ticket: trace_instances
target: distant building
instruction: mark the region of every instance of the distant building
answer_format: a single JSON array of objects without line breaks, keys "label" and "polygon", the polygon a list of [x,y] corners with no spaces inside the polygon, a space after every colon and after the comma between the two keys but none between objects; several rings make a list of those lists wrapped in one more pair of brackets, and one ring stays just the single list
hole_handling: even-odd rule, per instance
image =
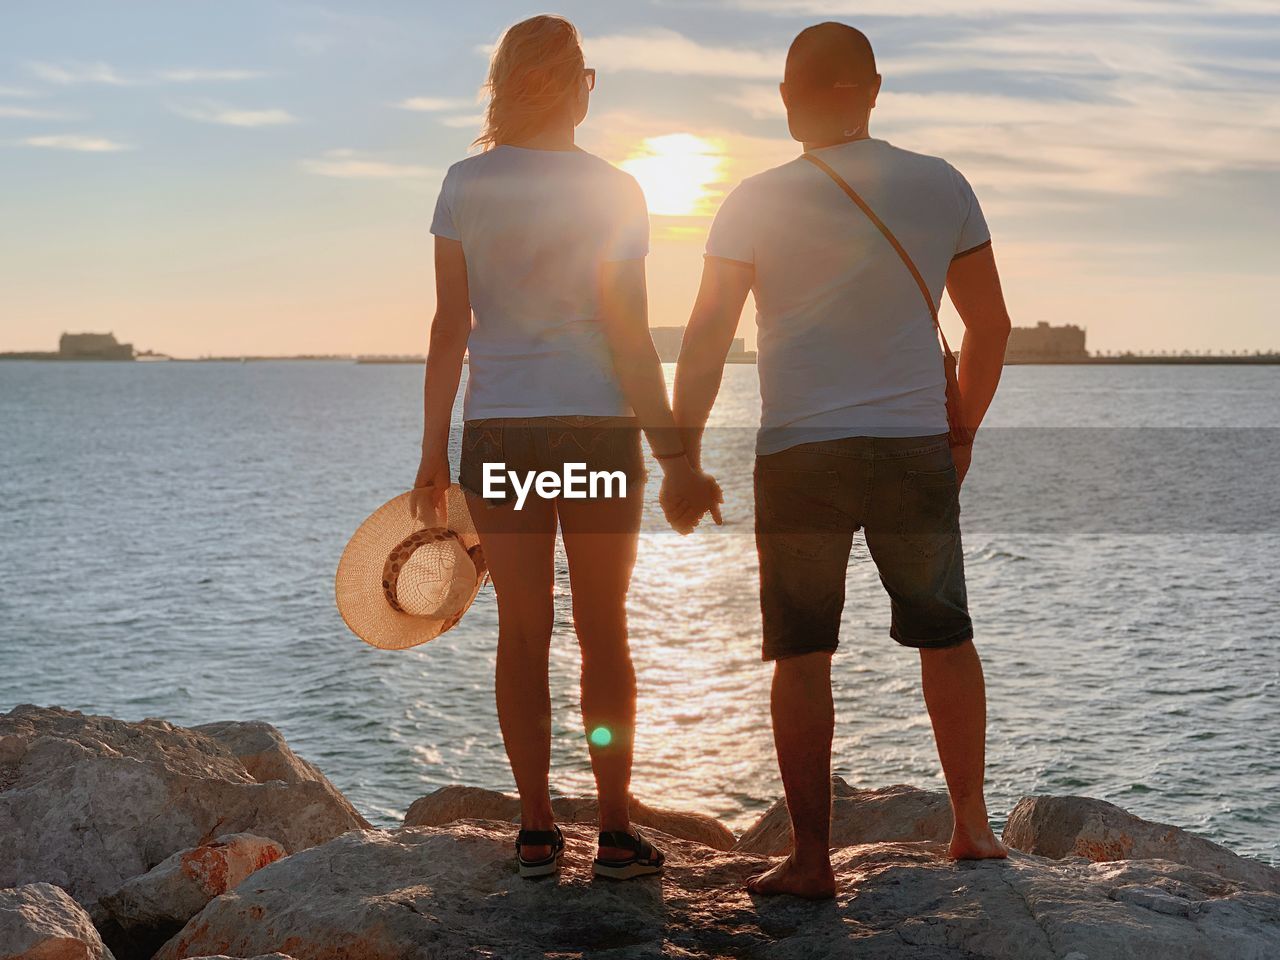
[{"label": "distant building", "polygon": [[131,360],[135,357],[132,344],[119,344],[112,333],[101,334],[91,333],[74,334],[70,333],[63,333],[59,342],[59,357],[65,359],[120,360]]},{"label": "distant building", "polygon": [[1088,358],[1085,330],[1075,325],[1053,326],[1045,322],[1040,322],[1034,327],[1012,327],[1008,341],[1005,359],[1007,363],[1064,362],[1076,361]]},{"label": "distant building", "polygon": [[660,359],[664,362],[674,362],[678,360],[685,329],[684,326],[663,326],[650,328],[651,337]]},{"label": "distant building", "polygon": [[[678,360],[685,330],[685,326],[663,326],[650,328],[652,339],[660,359],[664,362],[674,362]],[[727,359],[728,362],[752,362],[755,358],[755,353],[746,351],[744,338],[738,337],[733,339]]]}]

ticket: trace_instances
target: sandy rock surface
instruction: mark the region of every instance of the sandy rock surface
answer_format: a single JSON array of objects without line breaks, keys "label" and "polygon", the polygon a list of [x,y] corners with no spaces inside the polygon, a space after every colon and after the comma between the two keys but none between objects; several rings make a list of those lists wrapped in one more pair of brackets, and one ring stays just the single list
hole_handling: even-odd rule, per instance
[{"label": "sandy rock surface", "polygon": [[[852,787],[839,776],[832,776],[832,846],[839,847],[879,841],[949,841],[952,829],[952,815],[947,793],[897,785],[875,789],[860,789]],[[786,855],[792,846],[789,816],[784,799],[778,799],[739,839],[734,852],[774,856]]]},{"label": "sandy rock surface", "polygon": [[558,955],[610,958],[874,958],[1040,960],[1134,958],[1158,960],[1268,960],[1280,955],[1280,898],[1194,869],[1157,860],[1098,864],[1078,859],[1058,862],[1015,852],[1008,861],[957,864],[945,859],[942,843],[871,843],[838,850],[835,860],[841,888],[836,902],[750,898],[742,883],[768,861],[669,837],[657,837],[671,858],[665,878],[619,883],[591,879],[594,830],[568,824],[569,857],[560,879],[524,881],[513,872],[510,823],[460,821],[444,827],[351,833],[273,864],[204,909],[157,956],[157,960],[182,960],[193,955],[219,953],[243,957],[277,950],[300,960],[498,957],[522,960]]},{"label": "sandy rock surface", "polygon": [[1111,803],[1087,797],[1065,796],[1039,796],[1022,798],[1011,813],[1003,833],[1003,841],[1012,848],[1056,859],[1075,856],[1098,862],[1132,859],[1165,859],[1273,893],[1280,893],[1280,871],[1260,862],[1240,856],[1222,846],[1176,826],[1144,820]]},{"label": "sandy rock surface", "polygon": [[279,730],[267,723],[260,721],[221,721],[196,726],[190,729],[210,737],[226,747],[240,762],[251,777],[262,784],[274,780],[289,783],[313,782],[323,784],[363,829],[371,826],[362,816],[314,765],[295,754]]},{"label": "sandy rock surface", "polygon": [[[486,789],[450,784],[420,798],[411,805],[404,819],[404,827],[441,826],[463,819],[481,819],[519,822],[520,806],[518,797]],[[654,829],[678,838],[695,841],[719,850],[729,850],[735,843],[735,835],[715,818],[702,814],[655,808],[633,799],[629,810],[633,823],[639,827]],[[595,798],[555,797],[551,803],[559,823],[598,823],[598,805]]]},{"label": "sandy rock surface", "polygon": [[146,960],[210,901],[234,888],[252,873],[286,855],[284,848],[273,840],[248,834],[234,834],[220,837],[210,843],[173,854],[147,873],[129,880],[118,889],[101,897],[94,911],[94,922],[119,960]]},{"label": "sandy rock surface", "polygon": [[86,912],[62,889],[47,883],[35,883],[14,888],[0,889],[0,960],[114,960],[113,955],[105,946]]},{"label": "sandy rock surface", "polygon": [[59,885],[86,907],[178,851],[204,844],[223,834],[247,832],[274,839],[288,852],[304,849],[363,825],[330,786],[315,781],[258,783],[226,747],[204,734],[156,719],[134,723],[27,705],[0,716],[0,887],[43,881]]}]

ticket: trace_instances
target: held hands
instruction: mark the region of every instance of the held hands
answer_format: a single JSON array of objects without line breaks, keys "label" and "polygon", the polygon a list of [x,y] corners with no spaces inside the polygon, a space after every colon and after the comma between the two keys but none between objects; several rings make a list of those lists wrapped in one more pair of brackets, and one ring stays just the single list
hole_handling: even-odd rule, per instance
[{"label": "held hands", "polygon": [[682,456],[675,460],[661,461],[664,471],[664,477],[660,492],[660,503],[667,520],[675,530],[683,535],[691,533],[698,525],[705,514],[709,512],[717,525],[722,524],[719,506],[723,501],[723,495],[717,482],[710,475],[692,467],[686,457]]},{"label": "held hands", "polygon": [[442,455],[438,456],[424,451],[422,460],[416,476],[410,498],[410,507],[412,515],[426,526],[448,526],[446,493],[450,485],[449,461]]}]

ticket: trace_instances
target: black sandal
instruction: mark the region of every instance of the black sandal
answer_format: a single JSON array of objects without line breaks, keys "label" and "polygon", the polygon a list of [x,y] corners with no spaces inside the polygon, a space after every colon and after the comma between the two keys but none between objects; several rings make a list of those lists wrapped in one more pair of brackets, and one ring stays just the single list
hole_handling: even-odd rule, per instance
[{"label": "black sandal", "polygon": [[624,881],[636,877],[661,873],[666,856],[651,844],[637,831],[633,834],[621,831],[610,831],[599,833],[599,846],[618,848],[632,851],[632,856],[622,860],[606,860],[597,856],[593,863],[593,872],[596,876]]},{"label": "black sandal", "polygon": [[[552,830],[519,830],[516,842],[516,849],[520,877],[533,878],[551,875],[558,872],[565,850],[565,841],[559,826],[553,826]],[[548,857],[534,861],[525,860],[521,853],[522,846],[549,846],[553,850]]]}]

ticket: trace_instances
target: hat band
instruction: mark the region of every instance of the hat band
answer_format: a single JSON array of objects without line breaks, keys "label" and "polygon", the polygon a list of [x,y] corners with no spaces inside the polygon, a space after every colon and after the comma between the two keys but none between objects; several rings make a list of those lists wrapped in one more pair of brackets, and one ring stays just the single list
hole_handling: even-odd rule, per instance
[{"label": "hat band", "polygon": [[398,579],[406,563],[416,550],[426,544],[451,539],[461,542],[459,535],[452,530],[437,527],[419,530],[402,540],[390,553],[384,565],[382,584],[385,596],[390,606],[398,612],[406,613],[398,601],[397,596]]}]

